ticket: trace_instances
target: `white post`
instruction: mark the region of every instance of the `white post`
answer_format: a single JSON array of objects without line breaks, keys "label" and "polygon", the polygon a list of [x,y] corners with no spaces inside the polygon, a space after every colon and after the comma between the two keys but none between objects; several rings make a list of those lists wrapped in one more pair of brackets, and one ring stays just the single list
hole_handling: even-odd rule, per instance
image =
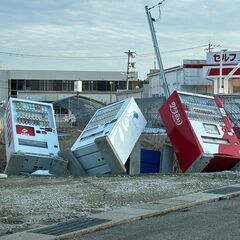
[{"label": "white post", "polygon": [[221,50],[220,53],[220,61],[219,76],[219,86],[218,84],[219,90],[218,91],[219,93],[223,93],[222,84],[223,86],[222,81],[222,64],[223,50]]},{"label": "white post", "polygon": [[[230,81],[231,77],[233,77],[234,73],[240,68],[240,63],[234,67],[233,68],[229,74],[224,78],[224,91],[225,89],[224,93],[228,93],[228,92],[232,93],[233,91],[233,83],[234,82]],[[229,85],[230,83],[230,87]]]},{"label": "white post", "polygon": [[227,82],[223,76],[223,66],[222,68],[223,62],[223,57],[224,55],[223,54],[228,50],[226,49],[222,49],[220,52],[220,68],[219,81],[220,85],[219,86],[219,91],[220,89],[219,93],[227,93],[228,91],[228,80]]},{"label": "white post", "polygon": [[219,84],[219,80],[220,79],[216,78],[214,79],[213,80],[213,94],[217,94],[219,93],[218,90],[219,92],[218,82]]},{"label": "white post", "polygon": [[229,83],[229,93],[233,93],[233,79],[228,79]]},{"label": "white post", "polygon": [[224,77],[223,81],[224,85],[224,94],[225,94],[229,93],[229,79],[225,79]]}]

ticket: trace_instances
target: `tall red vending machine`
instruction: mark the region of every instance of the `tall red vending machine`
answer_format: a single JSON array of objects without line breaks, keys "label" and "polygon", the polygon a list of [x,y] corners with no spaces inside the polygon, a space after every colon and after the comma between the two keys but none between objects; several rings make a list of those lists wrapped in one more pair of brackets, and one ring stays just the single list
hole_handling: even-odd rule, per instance
[{"label": "tall red vending machine", "polygon": [[162,106],[159,111],[163,122],[177,157],[180,167],[183,172],[207,172],[229,170],[233,168],[240,160],[240,143],[233,129],[220,100],[217,96],[211,96],[174,91]]}]

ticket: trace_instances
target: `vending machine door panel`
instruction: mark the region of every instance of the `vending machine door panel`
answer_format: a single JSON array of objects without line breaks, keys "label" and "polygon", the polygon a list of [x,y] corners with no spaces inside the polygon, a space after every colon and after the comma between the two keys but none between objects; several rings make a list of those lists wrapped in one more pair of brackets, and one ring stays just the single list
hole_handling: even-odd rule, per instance
[{"label": "vending machine door panel", "polygon": [[184,107],[180,102],[180,97],[175,91],[162,106],[160,109],[160,114],[168,135],[170,139],[177,157],[179,159],[184,159],[184,161],[179,161],[180,167],[184,172],[192,165],[193,159],[197,159],[204,151],[200,143],[197,138],[197,136],[185,112]]},{"label": "vending machine door panel", "polygon": [[36,170],[37,166],[41,169],[51,166],[53,159],[58,157],[59,147],[57,132],[52,104],[39,102],[23,99],[10,98],[8,104],[6,112],[6,126],[7,130],[5,135],[6,143],[7,166],[5,170],[11,173],[13,172],[17,174],[17,170],[13,168],[19,165],[16,161],[24,160],[21,166],[21,172],[30,172]]}]

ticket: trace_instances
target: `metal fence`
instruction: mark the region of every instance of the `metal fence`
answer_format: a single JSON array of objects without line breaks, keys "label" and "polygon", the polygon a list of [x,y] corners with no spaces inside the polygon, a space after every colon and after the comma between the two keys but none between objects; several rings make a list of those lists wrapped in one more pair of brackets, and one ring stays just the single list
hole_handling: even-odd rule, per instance
[{"label": "metal fence", "polygon": [[96,110],[105,105],[106,104],[104,104],[100,102],[86,97],[78,96],[74,96],[67,98],[63,99],[53,102],[53,104],[64,108],[70,110],[72,114],[68,114],[58,115],[55,116],[57,126],[60,128],[68,127],[77,126],[77,128],[81,130],[84,129],[84,128],[95,112]]},{"label": "metal fence", "polygon": [[228,94],[226,95],[218,95],[218,96],[221,100],[223,104],[225,110],[232,123],[233,127],[235,127],[240,128],[240,94]]},{"label": "metal fence", "polygon": [[[66,108],[70,110],[74,113],[75,119],[69,119],[69,115],[60,115],[56,116],[56,122],[59,127],[73,126],[77,126],[79,129],[83,129],[91,118],[97,109],[105,105],[99,102],[92,100],[88,98],[84,98],[77,96],[62,100],[55,103]],[[159,113],[159,109],[165,101],[165,97],[152,97],[150,98],[140,98],[135,100],[141,110],[147,121],[147,125],[146,128],[150,128],[155,129],[163,128],[163,124]],[[232,123],[233,127],[240,128],[240,94],[229,94],[225,95],[218,95],[221,100],[228,115]]]},{"label": "metal fence", "polygon": [[160,117],[159,110],[165,101],[165,97],[153,97],[149,98],[146,98],[136,99],[135,98],[136,102],[141,110],[147,121],[147,125],[146,128],[163,128],[163,124],[161,119]]}]

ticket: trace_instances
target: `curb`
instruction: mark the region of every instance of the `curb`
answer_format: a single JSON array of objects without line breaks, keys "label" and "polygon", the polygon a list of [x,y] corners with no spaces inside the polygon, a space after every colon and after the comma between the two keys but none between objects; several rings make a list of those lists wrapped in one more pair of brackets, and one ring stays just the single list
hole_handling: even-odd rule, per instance
[{"label": "curb", "polygon": [[111,222],[103,224],[100,225],[96,227],[92,227],[85,229],[66,234],[54,238],[54,240],[65,240],[70,239],[74,237],[78,237],[86,234],[95,232],[121,225],[132,222],[140,220],[148,219],[148,218],[161,216],[165,215],[169,213],[176,212],[185,209],[200,205],[206,204],[208,203],[215,202],[223,200],[228,200],[232,198],[240,196],[240,192],[237,193],[219,196],[215,198],[212,198],[208,200],[199,201],[192,203],[190,203],[179,206],[174,207],[154,213],[147,214],[125,220],[124,220],[117,222]]}]

